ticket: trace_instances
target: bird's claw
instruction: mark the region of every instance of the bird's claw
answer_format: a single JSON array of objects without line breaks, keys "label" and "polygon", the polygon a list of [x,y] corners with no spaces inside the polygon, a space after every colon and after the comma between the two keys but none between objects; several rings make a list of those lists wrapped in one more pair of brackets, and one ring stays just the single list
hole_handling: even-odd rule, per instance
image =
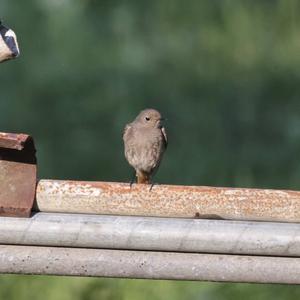
[{"label": "bird's claw", "polygon": [[150,191],[151,193],[153,186],[154,188],[155,183],[150,183],[149,193]]},{"label": "bird's claw", "polygon": [[131,189],[136,180],[136,177],[135,172],[131,179],[130,184],[130,189]]}]

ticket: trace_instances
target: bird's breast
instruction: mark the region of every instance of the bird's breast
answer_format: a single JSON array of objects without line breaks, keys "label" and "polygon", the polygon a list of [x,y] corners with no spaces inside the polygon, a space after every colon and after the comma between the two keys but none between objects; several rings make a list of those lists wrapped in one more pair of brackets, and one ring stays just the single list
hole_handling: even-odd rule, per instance
[{"label": "bird's breast", "polygon": [[161,132],[158,128],[157,130],[136,130],[130,137],[125,145],[125,155],[129,163],[136,169],[142,170],[146,172],[150,172],[158,166],[164,151],[164,145]]}]

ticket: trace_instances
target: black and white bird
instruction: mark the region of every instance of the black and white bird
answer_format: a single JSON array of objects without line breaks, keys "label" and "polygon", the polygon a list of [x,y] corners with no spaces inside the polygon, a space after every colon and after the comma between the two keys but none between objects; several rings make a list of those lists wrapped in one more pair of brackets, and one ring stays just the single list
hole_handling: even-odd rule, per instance
[{"label": "black and white bird", "polygon": [[10,29],[4,26],[0,19],[0,62],[15,58],[20,54],[19,48],[17,40],[16,35],[13,30]]}]

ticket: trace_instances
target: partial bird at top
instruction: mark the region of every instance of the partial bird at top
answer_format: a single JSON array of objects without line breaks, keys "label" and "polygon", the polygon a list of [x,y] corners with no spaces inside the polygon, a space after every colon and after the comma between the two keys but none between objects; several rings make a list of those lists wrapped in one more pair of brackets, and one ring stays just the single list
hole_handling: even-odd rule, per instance
[{"label": "partial bird at top", "polygon": [[20,54],[19,48],[16,36],[13,30],[10,29],[4,26],[0,19],[0,62],[2,62],[10,59],[15,58]]}]

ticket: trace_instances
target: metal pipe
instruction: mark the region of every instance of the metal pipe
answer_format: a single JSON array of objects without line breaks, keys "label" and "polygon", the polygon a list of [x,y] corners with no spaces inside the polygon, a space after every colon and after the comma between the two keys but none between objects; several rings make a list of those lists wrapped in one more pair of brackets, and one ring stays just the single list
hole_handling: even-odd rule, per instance
[{"label": "metal pipe", "polygon": [[277,221],[292,222],[300,222],[300,191],[262,189],[232,188],[224,188],[197,186],[154,185],[152,189],[147,185],[142,184],[130,186],[129,184],[123,183],[66,181],[50,180],[40,180],[37,186],[36,203],[36,210],[46,212],[88,213],[97,214],[153,216],[163,217],[212,218],[243,220]]},{"label": "metal pipe", "polygon": [[214,281],[245,282],[300,284],[300,258],[287,258],[256,256],[242,256],[207,254],[183,253],[153,252],[117,250],[90,249],[50,247],[10,246],[0,245],[0,273],[29,274],[58,275],[134,278]]},{"label": "metal pipe", "polygon": [[165,251],[215,253],[285,256],[300,256],[300,224],[288,223],[254,222],[213,220],[157,218],[149,217],[103,216],[92,215],[38,213],[29,218],[0,218],[0,244],[55,246],[72,247],[99,248]]}]

